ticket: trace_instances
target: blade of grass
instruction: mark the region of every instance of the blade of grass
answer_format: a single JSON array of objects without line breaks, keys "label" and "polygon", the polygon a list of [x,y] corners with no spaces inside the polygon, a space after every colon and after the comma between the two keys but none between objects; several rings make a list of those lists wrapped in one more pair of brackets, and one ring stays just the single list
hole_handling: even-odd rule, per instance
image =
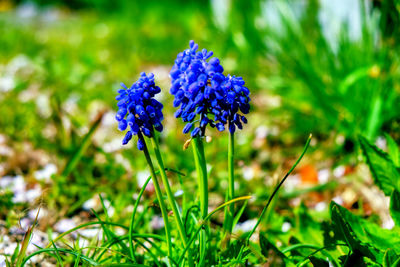
[{"label": "blade of grass", "polygon": [[74,169],[88,147],[90,143],[92,137],[94,133],[100,124],[102,119],[105,113],[104,111],[100,113],[99,113],[96,119],[92,124],[88,132],[83,138],[81,143],[65,166],[65,167],[61,174],[63,176],[68,176],[71,172]]},{"label": "blade of grass", "polygon": [[[126,230],[130,229],[129,228],[121,224],[112,222],[101,221],[97,221],[95,222],[90,222],[82,224],[71,229],[57,236],[53,241],[54,243],[58,241],[65,236],[79,229],[87,227],[93,225],[103,225],[101,224],[117,226],[122,228]],[[50,247],[51,245],[51,243],[45,247],[46,249]]]},{"label": "blade of grass", "polygon": [[205,217],[203,221],[202,219],[200,222],[200,224],[197,229],[188,242],[188,243],[181,255],[178,261],[178,264],[179,266],[184,258],[186,252],[190,246],[191,244],[195,239],[198,234],[199,234],[203,227],[212,216],[213,215],[220,210],[224,208],[224,207],[239,201],[247,200],[251,198],[251,196],[242,196],[244,197],[239,197],[226,202],[222,204],[216,208]]},{"label": "blade of grass", "polygon": [[[71,250],[60,248],[58,248],[58,251],[68,254],[74,255],[76,257],[80,257],[84,260],[91,264],[91,265],[96,266],[100,265],[100,264],[92,259],[82,255],[81,254]],[[22,267],[33,257],[39,254],[47,252],[55,252],[55,249],[53,248],[43,248],[45,249],[41,249],[31,254],[24,259],[20,266]]]},{"label": "blade of grass", "polygon": [[248,201],[245,201],[240,209],[236,215],[233,221],[233,230],[234,228],[238,222],[244,211],[247,205]]},{"label": "blade of grass", "polygon": [[33,234],[33,231],[37,223],[38,217],[40,210],[40,208],[39,208],[32,226],[30,226],[24,236],[24,238],[22,242],[21,248],[18,255],[17,259],[17,263],[16,266],[21,266],[21,264],[26,254],[27,248],[30,242],[31,238]]},{"label": "blade of grass", "polygon": [[133,229],[134,220],[136,212],[142,196],[147,186],[151,179],[151,176],[149,176],[142,187],[136,200],[132,214],[129,228],[129,247],[131,258],[135,260],[133,261],[136,262],[136,261],[133,248],[134,246],[132,239]]},{"label": "blade of grass", "polygon": [[[112,231],[105,226],[105,224],[102,224],[103,231],[104,231],[106,235],[109,240],[114,238],[117,237]],[[129,252],[129,250],[127,246],[122,242],[118,242],[120,243],[117,243],[123,251]],[[95,215],[99,221],[102,221],[97,213],[92,209],[92,211]],[[105,212],[106,213],[107,213],[106,209]],[[104,205],[104,203],[102,204]],[[104,207],[106,206],[102,206]]]},{"label": "blade of grass", "polygon": [[309,146],[312,136],[311,134],[310,134],[304,147],[302,153],[295,163],[276,187],[273,192],[269,198],[267,203],[264,207],[258,219],[256,224],[253,228],[251,232],[249,234],[246,239],[246,243],[247,245],[251,237],[260,223],[263,216],[267,210],[273,199],[276,194],[289,175],[290,175],[295,168],[303,157],[307,150]]},{"label": "blade of grass", "polygon": [[58,264],[62,267],[64,266],[60,255],[58,250],[53,241],[51,241],[54,248],[55,249],[55,253]]},{"label": "blade of grass", "polygon": [[[144,239],[151,244],[151,246],[155,248],[157,250],[158,254],[163,256],[163,257],[167,256],[165,252],[161,250],[161,248],[154,242],[147,237],[143,237],[145,236],[142,234],[137,234],[138,237]],[[126,236],[123,236],[115,238],[115,240],[111,240],[107,243],[105,244],[103,248],[109,248],[114,244],[121,241],[128,239],[128,235],[124,235]],[[99,261],[106,251],[104,249],[99,255],[96,260]],[[160,236],[156,235],[158,239],[163,241],[166,242],[164,238],[160,239]],[[145,243],[141,243],[139,245],[141,246]],[[137,243],[137,238],[135,238],[134,239]],[[144,247],[144,249],[147,249],[147,247]],[[151,237],[154,238],[154,235]],[[133,234],[134,236],[136,235],[134,234]]]},{"label": "blade of grass", "polygon": [[79,265],[80,260],[81,256],[80,252],[75,258],[75,260],[74,267],[78,267]]}]

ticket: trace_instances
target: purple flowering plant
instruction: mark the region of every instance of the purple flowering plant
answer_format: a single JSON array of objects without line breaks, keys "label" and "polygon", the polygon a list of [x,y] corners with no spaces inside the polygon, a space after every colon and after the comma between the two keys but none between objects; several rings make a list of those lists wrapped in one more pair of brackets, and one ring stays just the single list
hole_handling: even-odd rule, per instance
[{"label": "purple flowering plant", "polygon": [[[165,261],[168,266],[208,266],[212,263],[209,257],[211,239],[209,221],[210,217],[221,209],[225,209],[223,239],[226,247],[230,247],[231,234],[234,226],[235,202],[249,200],[249,196],[235,198],[234,189],[234,135],[237,129],[242,129],[247,122],[246,116],[250,110],[250,91],[245,85],[243,78],[228,74],[224,75],[224,69],[218,57],[213,56],[213,52],[206,49],[199,50],[198,44],[193,41],[189,41],[189,48],[178,54],[170,73],[171,82],[170,93],[174,96],[173,105],[177,109],[174,115],[185,123],[183,130],[184,135],[190,133],[188,144],[192,144],[193,156],[197,171],[198,187],[198,204],[192,207],[200,209],[200,217],[196,218],[197,227],[188,232],[186,224],[190,216],[188,209],[184,215],[178,205],[169,183],[163,158],[158,141],[158,132],[163,132],[163,104],[154,98],[162,89],[156,85],[154,75],[142,72],[138,80],[128,87],[121,83],[122,88],[118,92],[117,101],[118,110],[116,116],[119,130],[126,132],[121,144],[126,145],[133,137],[137,135],[137,148],[143,151],[151,172],[151,178],[153,182],[164,223],[167,252]],[[228,128],[229,138],[227,153],[228,164],[228,186],[226,194],[226,202],[209,213],[208,198],[208,175],[204,147],[204,139],[208,127],[215,128],[221,132]],[[240,248],[240,255],[245,255],[248,243],[271,201],[269,201],[262,212],[256,224]],[[136,209],[132,215],[129,231],[130,251],[131,258],[135,259],[134,243],[132,237],[135,214]],[[162,185],[158,180],[147,143],[151,143],[158,165],[158,172],[161,177]],[[169,207],[172,211],[175,224],[170,224],[167,207],[161,185],[164,187]],[[270,199],[271,200],[287,176],[286,176],[275,190]],[[176,246],[175,229],[181,246]],[[309,144],[308,139],[303,155]],[[136,210],[140,196],[137,201]]]}]

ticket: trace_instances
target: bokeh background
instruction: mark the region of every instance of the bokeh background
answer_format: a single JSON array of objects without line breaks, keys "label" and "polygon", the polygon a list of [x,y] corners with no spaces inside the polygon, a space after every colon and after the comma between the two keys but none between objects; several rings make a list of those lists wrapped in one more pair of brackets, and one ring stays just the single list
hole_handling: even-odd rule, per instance
[{"label": "bokeh background", "polygon": [[[184,151],[182,147],[188,137],[182,134],[183,123],[174,119],[168,73],[178,52],[187,48],[190,39],[219,56],[226,72],[243,77],[252,93],[251,112],[248,125],[236,137],[237,195],[255,195],[239,223],[244,229],[254,223],[274,184],[295,161],[309,133],[313,133],[312,147],[294,175],[288,181],[275,207],[281,216],[269,214],[263,223],[263,227],[280,229],[283,223],[290,222],[292,208],[308,207],[312,215],[321,218],[328,217],[327,204],[333,199],[348,208],[369,214],[377,214],[376,220],[386,228],[394,227],[387,213],[387,200],[372,183],[368,170],[360,157],[357,136],[362,134],[385,150],[384,132],[400,142],[400,60],[399,56],[400,4],[394,0],[308,0],[296,1],[262,0],[171,0],[167,1],[47,0],[22,1],[0,0],[0,253],[10,254],[41,206],[36,244],[46,243],[46,231],[62,232],[82,222],[93,219],[90,209],[100,209],[99,193],[107,202],[112,220],[127,224],[135,196],[149,173],[143,156],[131,143],[123,148],[115,119],[116,103],[115,99],[120,82],[132,84],[142,71],[153,72],[161,89],[160,100],[164,103],[165,129],[160,139],[167,166],[181,171],[187,175],[182,177],[171,176],[177,196],[195,200],[196,185],[191,151]],[[227,135],[209,131],[212,141],[205,145],[210,174],[210,208],[223,203],[227,174],[226,162]],[[146,201],[142,206],[144,225],[157,228],[156,213]],[[150,188],[146,193],[148,198],[154,193]],[[222,222],[217,217],[215,224]]]}]

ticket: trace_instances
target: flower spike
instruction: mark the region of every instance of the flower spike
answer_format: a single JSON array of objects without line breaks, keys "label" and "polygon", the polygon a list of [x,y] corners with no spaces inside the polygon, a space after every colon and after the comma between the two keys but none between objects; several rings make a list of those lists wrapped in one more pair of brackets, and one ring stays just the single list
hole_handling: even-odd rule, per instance
[{"label": "flower spike", "polygon": [[[163,116],[162,111],[163,105],[154,98],[155,95],[161,92],[160,87],[156,86],[154,80],[154,74],[151,73],[147,75],[143,72],[142,72],[139,79],[128,89],[122,82],[120,86],[124,87],[118,91],[119,95],[116,97],[118,107],[118,111],[116,115],[119,130],[124,131],[129,127],[128,131],[123,139],[122,144],[125,145],[132,139],[133,135],[137,135],[140,133],[148,137],[153,137],[154,133],[153,134],[154,129],[160,132],[164,129],[162,125]],[[139,139],[137,144],[138,150],[143,150],[143,140]]]}]

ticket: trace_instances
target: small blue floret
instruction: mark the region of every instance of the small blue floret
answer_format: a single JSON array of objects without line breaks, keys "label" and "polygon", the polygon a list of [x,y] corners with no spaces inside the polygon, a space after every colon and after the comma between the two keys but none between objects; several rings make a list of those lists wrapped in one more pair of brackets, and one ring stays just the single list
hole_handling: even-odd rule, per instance
[{"label": "small blue floret", "polygon": [[[131,140],[133,135],[137,135],[140,133],[148,137],[153,137],[153,128],[160,132],[164,129],[162,125],[163,116],[162,111],[163,105],[153,97],[162,90],[157,86],[155,85],[154,78],[154,74],[151,73],[147,75],[143,72],[142,72],[139,79],[129,88],[122,83],[120,84],[123,88],[118,91],[119,95],[115,98],[118,100],[118,110],[116,116],[119,130],[124,131],[129,125],[129,128],[122,142],[123,146]],[[144,146],[143,140],[139,139],[137,146],[139,150],[143,150]]]}]

